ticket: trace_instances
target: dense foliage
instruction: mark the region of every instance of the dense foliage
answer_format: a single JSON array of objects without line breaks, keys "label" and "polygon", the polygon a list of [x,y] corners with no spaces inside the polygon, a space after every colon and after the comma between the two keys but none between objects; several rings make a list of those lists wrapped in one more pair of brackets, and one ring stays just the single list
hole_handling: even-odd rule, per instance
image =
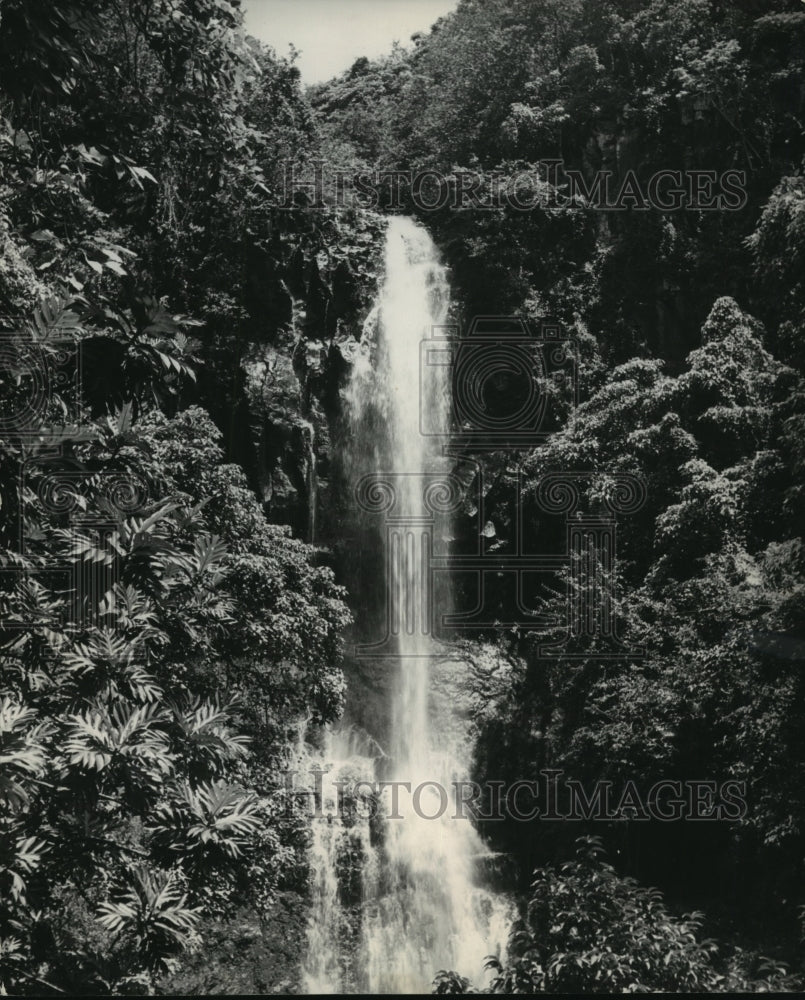
[{"label": "dense foliage", "polygon": [[283,293],[282,274],[294,252],[316,245],[322,223],[278,216],[270,195],[287,157],[304,157],[311,126],[294,67],[243,37],[239,4],[221,0],[188,3],[82,2],[58,4],[11,0],[0,14],[0,237],[2,582],[0,593],[0,989],[14,993],[150,993],[182,952],[205,940],[209,918],[225,919],[244,907],[265,915],[278,889],[304,886],[305,823],[277,772],[304,721],[329,721],[341,711],[340,635],[350,620],[342,590],[312,548],[269,521],[242,468],[228,462],[239,427],[215,426],[241,390],[241,354],[255,337],[269,339],[288,321],[284,311],[250,299],[253,255]]},{"label": "dense foliage", "polygon": [[[796,1],[718,3],[714,0],[464,0],[429,31],[376,63],[358,61],[342,77],[314,89],[311,99],[335,156],[356,169],[439,171],[452,191],[473,190],[473,198],[427,212],[408,186],[407,204],[437,236],[450,266],[462,318],[499,313],[558,319],[579,350],[580,406],[562,412],[546,443],[530,453],[478,454],[487,478],[485,534],[500,554],[512,551],[518,506],[533,542],[565,529],[540,513],[534,499],[546,474],[573,475],[584,512],[600,513],[617,474],[640,477],[647,490],[644,506],[619,518],[616,610],[623,647],[643,654],[610,659],[611,642],[578,635],[554,658],[538,654],[541,643],[565,641],[567,590],[596,584],[577,574],[548,584],[536,610],[556,627],[487,630],[480,638],[502,649],[492,668],[475,670],[477,780],[531,781],[543,767],[585,784],[634,781],[644,792],[659,780],[739,781],[746,790],[747,815],[733,822],[661,823],[637,816],[597,827],[618,868],[667,890],[676,905],[704,908],[709,928],[801,963],[803,776],[803,471],[803,93],[805,13]],[[742,198],[720,210],[677,205],[663,209],[645,196],[657,171],[740,171]],[[520,860],[523,874],[571,853],[577,825],[534,822],[487,823],[486,833]],[[530,210],[489,202],[494,188],[510,181],[541,200]],[[502,622],[522,616],[503,587],[489,611]],[[608,208],[595,188],[609,172]],[[523,966],[519,958],[503,976],[512,982]],[[536,989],[564,989],[542,979]],[[548,976],[547,954],[535,960]]]},{"label": "dense foliage", "polygon": [[[493,976],[485,993],[515,995],[543,993],[577,994],[653,992],[686,993],[793,991],[798,981],[768,958],[757,963],[758,978],[752,978],[751,957],[739,953],[724,973],[717,943],[701,938],[702,914],[696,912],[680,917],[670,913],[659,891],[639,885],[634,879],[621,876],[604,859],[598,839],[589,837],[579,840],[575,858],[560,865],[550,864],[536,871],[525,913],[511,929],[506,967],[493,957],[486,962]],[[470,982],[456,973],[443,970],[435,976],[434,994],[459,994],[474,992]]]},{"label": "dense foliage", "polygon": [[[524,900],[505,964],[494,969],[493,992],[795,989],[801,962],[805,747],[802,734],[805,555],[801,533],[805,469],[805,183],[804,178],[805,12],[796,0],[460,0],[454,13],[376,63],[362,58],[338,78],[303,94],[295,66],[244,35],[238,0],[4,0],[0,13],[0,985],[7,992],[134,993],[162,988],[182,951],[239,934],[231,920],[242,906],[264,916],[280,893],[305,889],[305,823],[276,776],[305,723],[334,720],[342,708],[341,638],[350,616],[327,554],[298,539],[314,535],[316,490],[331,501],[321,518],[333,544],[340,508],[328,447],[338,427],[338,389],[376,273],[381,219],[358,205],[337,208],[328,174],[323,208],[287,188],[288,169],[308,178],[318,157],[330,171],[437,170],[460,190],[469,172],[481,200],[499,183],[527,181],[541,206],[421,210],[451,269],[458,319],[500,313],[558,319],[579,348],[579,407],[552,386],[551,433],[539,449],[478,455],[488,481],[486,536],[506,555],[518,503],[532,537],[545,529],[532,501],[547,473],[573,474],[586,511],[599,512],[618,473],[645,483],[646,504],[619,520],[615,578],[621,642],[642,654],[611,659],[597,637],[575,636],[562,657],[541,656],[539,644],[564,639],[567,587],[586,585],[583,576],[549,581],[537,610],[557,628],[489,629],[475,637],[497,652],[477,661],[472,724],[477,780],[528,781],[543,767],[583,782],[736,781],[746,788],[747,816],[730,823],[660,823],[628,817],[596,826],[613,866],[586,840],[572,861],[580,824],[492,823],[484,831],[516,861]],[[738,171],[743,196],[725,210],[645,205],[633,194],[615,211],[595,206],[595,179],[608,171],[613,191],[673,171]],[[559,160],[585,182],[574,195],[543,164]],[[471,990],[460,969],[438,974],[436,992]],[[496,617],[512,621],[511,596],[500,590]]]}]

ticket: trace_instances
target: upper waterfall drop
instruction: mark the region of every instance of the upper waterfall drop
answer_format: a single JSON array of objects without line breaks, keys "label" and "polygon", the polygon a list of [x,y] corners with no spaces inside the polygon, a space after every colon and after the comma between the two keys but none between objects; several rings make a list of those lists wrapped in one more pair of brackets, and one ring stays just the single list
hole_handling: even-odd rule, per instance
[{"label": "upper waterfall drop", "polygon": [[[342,820],[341,815],[316,830],[310,861],[315,872],[314,907],[304,979],[309,992],[427,993],[438,969],[456,969],[484,981],[483,957],[503,948],[509,916],[507,901],[480,886],[481,866],[489,854],[458,799],[456,783],[467,778],[468,752],[451,734],[462,727],[455,711],[456,698],[435,691],[434,673],[446,649],[435,645],[424,608],[432,605],[434,623],[450,608],[449,580],[434,584],[427,561],[435,536],[449,534],[449,515],[424,517],[423,500],[430,484],[443,482],[453,463],[444,453],[450,419],[450,367],[446,364],[422,378],[421,347],[447,319],[450,290],[435,245],[426,230],[409,218],[392,217],[387,229],[384,276],[378,299],[366,323],[359,362],[355,365],[347,395],[350,429],[346,464],[355,483],[368,475],[387,484],[394,494],[393,516],[383,532],[374,518],[374,544],[385,548],[385,578],[376,582],[386,590],[389,617],[387,641],[379,646],[374,663],[389,675],[388,729],[372,734],[385,748],[381,759],[366,757],[348,730],[332,733],[327,751],[333,783],[358,775],[387,783],[380,798],[382,825]],[[362,859],[357,933],[350,935],[348,887],[337,884],[346,857]],[[350,957],[339,952],[353,946]],[[338,790],[329,797],[338,805]]]}]

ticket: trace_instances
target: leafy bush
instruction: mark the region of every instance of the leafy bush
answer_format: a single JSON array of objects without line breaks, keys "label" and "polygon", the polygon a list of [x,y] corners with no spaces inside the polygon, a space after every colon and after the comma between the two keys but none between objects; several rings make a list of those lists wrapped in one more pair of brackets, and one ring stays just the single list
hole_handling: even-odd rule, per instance
[{"label": "leafy bush", "polygon": [[[604,859],[599,838],[587,837],[578,840],[575,860],[559,865],[551,864],[537,870],[523,916],[512,927],[505,964],[491,957],[486,965],[494,973],[490,985],[480,992],[496,994],[611,994],[657,992],[676,993],[796,991],[800,985],[796,977],[789,975],[785,968],[765,959],[760,966],[761,977],[753,979],[737,969],[741,959],[719,962],[719,950],[714,941],[701,938],[703,915],[696,912],[680,918],[670,912],[659,891],[639,885],[634,879],[621,876]],[[469,981],[455,972],[442,970],[435,976],[433,994],[476,993]],[[719,971],[719,965],[727,965],[727,972]]]}]

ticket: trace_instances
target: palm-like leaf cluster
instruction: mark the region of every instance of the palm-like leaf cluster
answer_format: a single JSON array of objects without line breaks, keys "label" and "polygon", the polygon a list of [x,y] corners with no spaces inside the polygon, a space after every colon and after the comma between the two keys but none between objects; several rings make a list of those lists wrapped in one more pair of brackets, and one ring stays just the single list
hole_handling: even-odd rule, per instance
[{"label": "palm-like leaf cluster", "polygon": [[[129,411],[98,425],[96,441],[83,444],[85,457],[64,476],[65,485],[43,506],[45,466],[35,468],[19,507],[30,541],[25,554],[4,549],[4,565],[15,569],[18,578],[0,594],[5,630],[0,635],[0,668],[4,687],[0,702],[0,981],[11,984],[36,980],[29,950],[42,922],[40,905],[53,885],[72,883],[77,865],[89,909],[106,935],[115,971],[96,972],[110,989],[144,972],[155,976],[171,956],[195,942],[200,910],[190,902],[214,869],[216,884],[225,888],[237,875],[237,863],[247,864],[264,825],[255,796],[227,782],[228,772],[248,759],[248,739],[232,728],[243,707],[198,689],[187,664],[196,652],[203,663],[213,663],[232,617],[233,599],[226,593],[228,548],[184,502],[162,498],[145,511],[121,510],[109,502],[97,460],[124,453],[129,461],[138,459]],[[48,571],[48,558],[68,568],[113,569],[86,616],[75,620],[75,594]],[[37,314],[36,331],[68,322],[53,302]],[[142,483],[142,472],[116,470],[117,480]],[[82,525],[93,521],[107,525],[102,535]]]},{"label": "palm-like leaf cluster", "polygon": [[29,804],[25,779],[35,778],[45,772],[46,750],[41,740],[45,734],[45,727],[40,724],[35,711],[5,695],[0,700],[0,801],[12,812],[17,812]]},{"label": "palm-like leaf cluster", "polygon": [[[276,830],[283,815],[279,799],[263,797],[264,769],[256,764],[250,730],[323,704],[336,705],[342,678],[336,666],[338,629],[348,618],[329,571],[312,569],[307,549],[264,523],[259,507],[234,472],[209,478],[192,502],[180,467],[188,449],[170,459],[158,420],[147,443],[134,425],[132,407],[126,407],[79,435],[65,431],[58,442],[75,456],[55,471],[62,476],[57,492],[51,492],[53,468],[40,461],[53,436],[25,446],[34,458],[17,506],[28,539],[25,550],[0,549],[4,578],[0,599],[0,984],[19,991],[62,976],[36,942],[57,939],[62,969],[97,991],[150,988],[179,952],[195,943],[204,913],[220,913],[247,896],[262,907],[270,900],[281,866],[293,861],[293,852]],[[79,913],[75,930],[63,915],[67,905]],[[100,585],[78,593],[89,572]],[[178,424],[183,433],[199,433],[189,421]],[[110,500],[109,481],[125,486]],[[55,305],[42,319],[57,322]]]},{"label": "palm-like leaf cluster", "polygon": [[210,860],[235,859],[242,856],[251,839],[261,828],[262,822],[256,801],[239,790],[219,781],[193,787],[188,783],[182,783],[177,787],[175,795],[156,809],[152,827],[156,842],[163,845],[165,849],[190,859],[193,865],[208,865]]},{"label": "palm-like leaf cluster", "polygon": [[176,951],[191,946],[197,939],[198,911],[188,905],[186,893],[181,891],[180,879],[175,872],[153,872],[143,866],[138,866],[131,872],[128,883],[116,892],[113,900],[103,902],[98,909],[99,921],[116,939],[130,945],[150,968],[157,968],[166,962],[167,956]]}]

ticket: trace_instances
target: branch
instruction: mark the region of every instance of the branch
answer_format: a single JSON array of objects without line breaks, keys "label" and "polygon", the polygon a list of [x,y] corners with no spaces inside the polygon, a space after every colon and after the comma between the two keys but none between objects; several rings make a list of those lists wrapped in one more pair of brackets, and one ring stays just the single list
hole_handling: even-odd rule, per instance
[{"label": "branch", "polygon": [[32,975],[20,969],[14,969],[12,974],[22,976],[27,980],[37,984],[42,985],[52,990],[57,993],[64,994],[64,990],[47,981]]},{"label": "branch", "polygon": [[120,844],[115,841],[108,838],[96,837],[91,837],[89,839],[103,845],[114,848],[115,850],[148,860],[151,860],[151,855],[139,849]]}]

